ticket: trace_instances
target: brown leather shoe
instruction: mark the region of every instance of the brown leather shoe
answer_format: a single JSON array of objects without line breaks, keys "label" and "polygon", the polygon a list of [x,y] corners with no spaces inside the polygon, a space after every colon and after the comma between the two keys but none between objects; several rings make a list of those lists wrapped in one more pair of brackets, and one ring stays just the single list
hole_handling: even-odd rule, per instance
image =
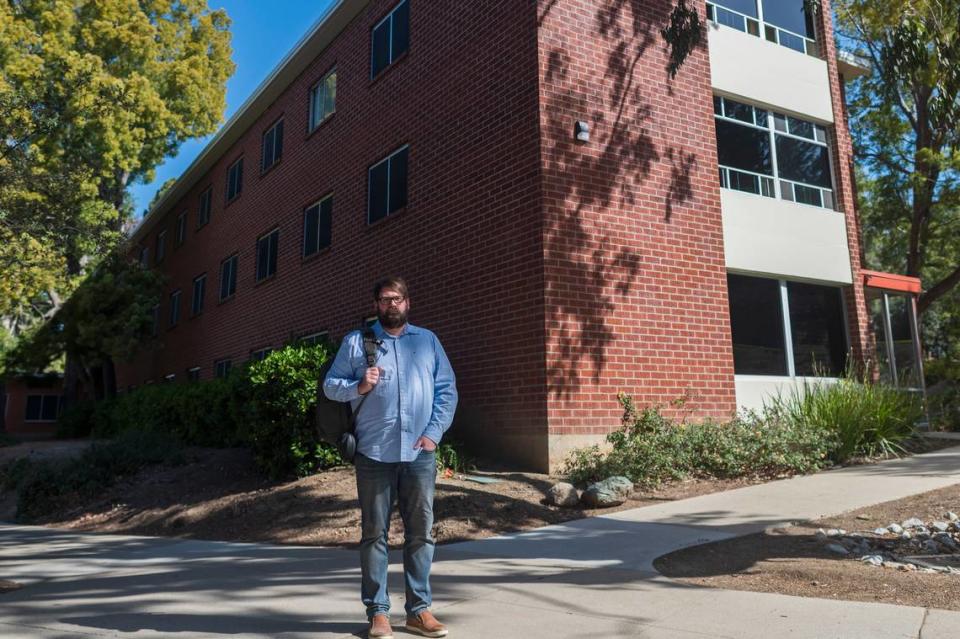
[{"label": "brown leather shoe", "polygon": [[376,614],[371,620],[368,632],[368,639],[393,639],[392,629],[389,618],[386,614]]},{"label": "brown leather shoe", "polygon": [[447,628],[437,620],[429,610],[423,610],[412,617],[408,615],[405,628],[409,631],[417,633],[427,637],[445,637],[448,633]]}]

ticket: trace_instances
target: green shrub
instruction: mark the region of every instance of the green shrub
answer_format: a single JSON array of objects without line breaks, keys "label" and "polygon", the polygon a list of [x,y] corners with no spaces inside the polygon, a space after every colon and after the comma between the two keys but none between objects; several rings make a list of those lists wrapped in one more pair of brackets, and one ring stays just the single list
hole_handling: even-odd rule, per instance
[{"label": "green shrub", "polygon": [[19,460],[5,475],[5,481],[18,489],[17,519],[27,521],[43,515],[58,507],[67,498],[74,495],[89,496],[97,494],[121,477],[131,475],[146,466],[161,463],[181,463],[183,459],[179,442],[164,434],[140,431],[131,431],[106,444],[94,444],[78,458],[67,460],[43,460],[37,461]]},{"label": "green shrub", "polygon": [[774,401],[771,410],[781,419],[798,427],[812,427],[827,431],[835,440],[835,446],[831,453],[831,460],[839,464],[857,456],[872,456],[884,454],[899,454],[904,452],[900,443],[912,435],[916,424],[924,415],[920,397],[883,384],[863,384],[853,379],[845,378],[835,382],[805,385]]},{"label": "green shrub", "polygon": [[94,429],[96,405],[92,402],[82,402],[65,409],[58,419],[56,437],[62,439],[72,439],[88,437]]},{"label": "green shrub", "polygon": [[960,363],[951,359],[943,358],[925,362],[924,367],[927,389],[928,407],[932,429],[954,431],[960,430]]},{"label": "green shrub", "polygon": [[474,460],[466,454],[464,446],[460,442],[453,440],[444,440],[438,446],[436,450],[436,461],[438,473],[449,468],[452,472],[462,473],[467,472],[476,466]]},{"label": "green shrub", "polygon": [[614,475],[624,475],[643,486],[655,486],[663,482],[692,476],[728,478],[749,475],[776,475],[811,472],[826,465],[833,446],[832,436],[825,431],[788,422],[768,413],[744,413],[728,423],[709,421],[690,424],[677,424],[666,418],[655,408],[637,409],[631,397],[621,394],[619,399],[624,409],[622,428],[607,435],[609,451],[604,453],[598,445],[574,451],[562,470],[572,481],[583,484]]},{"label": "green shrub", "polygon": [[19,443],[18,439],[4,432],[0,432],[0,447],[6,447],[15,445]]},{"label": "green shrub", "polygon": [[321,442],[314,424],[314,415],[320,369],[331,354],[326,345],[310,346],[293,345],[271,353],[264,360],[250,364],[239,379],[241,401],[234,405],[234,416],[242,439],[251,445],[258,464],[270,477],[281,477],[289,475],[305,476],[343,462],[334,448]]}]

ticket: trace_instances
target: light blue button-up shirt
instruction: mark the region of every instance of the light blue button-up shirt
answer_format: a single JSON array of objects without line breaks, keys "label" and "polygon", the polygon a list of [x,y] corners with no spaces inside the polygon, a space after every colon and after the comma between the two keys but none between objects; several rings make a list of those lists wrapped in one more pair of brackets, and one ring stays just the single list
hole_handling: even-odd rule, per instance
[{"label": "light blue button-up shirt", "polygon": [[[356,424],[357,451],[370,459],[383,462],[413,461],[420,453],[412,447],[421,435],[439,444],[443,434],[451,425],[458,399],[454,374],[449,361],[436,335],[428,330],[407,324],[403,333],[396,337],[388,334],[377,321],[372,328],[378,339],[382,341],[377,353],[377,364],[382,370],[378,384],[371,390],[359,411]],[[353,331],[346,336],[324,381],[323,388],[327,397],[336,401],[350,401],[355,411],[362,398],[357,389],[367,367],[362,331]]]}]

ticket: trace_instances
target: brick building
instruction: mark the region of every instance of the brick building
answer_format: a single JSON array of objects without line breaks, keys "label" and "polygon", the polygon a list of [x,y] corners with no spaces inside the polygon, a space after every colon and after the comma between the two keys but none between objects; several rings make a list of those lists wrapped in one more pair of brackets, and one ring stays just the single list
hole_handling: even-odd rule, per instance
[{"label": "brick building", "polygon": [[[594,442],[619,424],[618,391],[692,417],[725,416],[812,376],[837,376],[848,358],[872,357],[875,348],[865,289],[842,82],[864,70],[836,54],[828,2],[808,17],[802,0],[722,0],[694,3],[707,23],[708,38],[671,81],[666,72],[667,52],[660,34],[673,2],[596,0],[401,0],[338,0],[225,126],[131,235],[131,253],[170,276],[168,290],[156,311],[158,339],[117,369],[119,386],[209,378],[292,340],[326,333],[337,339],[371,314],[371,282],[386,272],[402,273],[411,284],[411,320],[438,332],[457,373],[461,399],[454,436],[532,468],[555,466],[572,447]],[[900,283],[892,298],[917,285]]]}]

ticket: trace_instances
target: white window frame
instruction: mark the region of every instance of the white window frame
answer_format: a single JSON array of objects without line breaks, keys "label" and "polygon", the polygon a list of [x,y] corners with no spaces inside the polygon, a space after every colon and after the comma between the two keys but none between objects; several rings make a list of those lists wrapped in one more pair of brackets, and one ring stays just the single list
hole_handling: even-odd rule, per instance
[{"label": "white window frame", "polygon": [[[275,234],[277,235],[276,250],[278,254],[279,250],[279,226],[265,234],[258,237],[256,244],[256,254],[255,279],[257,283],[261,282],[276,276],[279,264],[278,257],[271,253],[269,238]],[[259,272],[260,260],[259,258],[261,242],[266,240],[267,252],[267,256],[266,263],[268,272],[271,261],[271,257],[275,258],[276,265],[273,271],[263,275]]]},{"label": "white window frame", "polygon": [[[756,18],[727,7],[722,4],[722,0],[708,0],[706,3],[708,20],[718,25],[729,26],[721,22],[716,18],[718,9],[742,20],[744,28],[738,30],[791,50],[815,57],[821,57],[817,41],[820,36],[819,27],[816,20],[812,20],[814,31],[814,39],[767,22],[764,17],[762,0],[756,0],[757,14]],[[800,52],[783,42],[782,34],[788,34],[803,41],[804,45],[804,51]],[[750,30],[750,23],[756,23],[756,33]]]},{"label": "white window frame", "polygon": [[303,237],[301,258],[304,258],[312,256],[329,247],[329,246],[320,247],[319,244],[314,251],[307,253],[307,247],[306,243],[307,237],[307,212],[315,207],[319,208],[317,217],[318,231],[317,235],[319,243],[319,236],[320,213],[322,209],[322,204],[328,200],[330,200],[335,196],[332,192],[303,209]]},{"label": "white window frame", "polygon": [[[336,113],[336,93],[337,71],[336,67],[331,69],[315,84],[311,88],[308,95],[308,114],[309,132],[313,131],[317,128],[330,117]],[[333,108],[328,114],[324,109],[326,102],[327,82],[333,76],[334,84],[334,101]],[[318,109],[317,109],[319,103],[319,112],[321,117],[317,119]]]},{"label": "white window frame", "polygon": [[[392,164],[392,159],[405,150],[409,150],[409,144],[404,144],[392,152],[386,157],[372,165],[368,169],[367,225],[371,224],[372,182],[371,176],[374,169],[387,162],[387,182],[386,186],[387,212],[384,219],[389,217],[392,213],[390,210],[390,204],[391,182],[393,177]],[[408,187],[407,198],[409,202],[409,177],[410,173],[409,152],[407,158],[407,173]]]},{"label": "white window frame", "polygon": [[[223,358],[214,362],[215,377],[220,378],[224,378],[229,374],[232,367],[232,360],[229,358]],[[223,373],[221,376],[221,369],[223,369]]]},{"label": "white window frame", "polygon": [[[401,6],[408,2],[408,0],[401,0],[379,21],[374,25],[370,32],[371,43],[370,50],[370,80],[376,78],[379,74],[384,72],[394,64],[395,60],[393,57],[393,42],[394,28],[392,20],[394,15]],[[388,64],[378,73],[374,74],[374,58],[373,35],[379,27],[389,20],[391,22],[389,30],[388,53]]]},{"label": "white window frame", "polygon": [[[277,129],[283,127],[284,118],[282,117],[277,120],[262,134],[261,141],[261,164],[260,168],[261,174],[266,172],[282,160],[282,133],[281,131],[279,146],[280,148],[279,154],[277,150],[278,144]],[[267,165],[267,137],[272,135],[270,153],[271,162]]]}]

